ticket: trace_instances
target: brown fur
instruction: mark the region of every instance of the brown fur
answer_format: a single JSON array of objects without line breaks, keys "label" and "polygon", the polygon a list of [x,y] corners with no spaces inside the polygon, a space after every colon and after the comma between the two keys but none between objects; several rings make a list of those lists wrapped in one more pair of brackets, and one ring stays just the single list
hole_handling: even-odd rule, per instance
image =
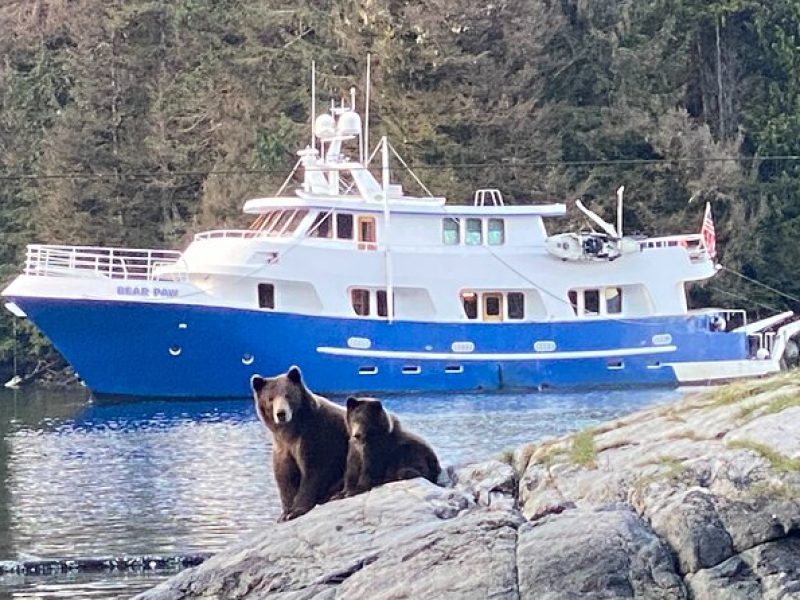
[{"label": "brown fur", "polygon": [[397,417],[386,412],[378,399],[349,397],[347,401],[347,424],[350,437],[347,458],[344,488],[337,497],[352,496],[388,482],[421,477],[436,483],[441,470],[436,454],[422,438],[403,429]]},{"label": "brown fur", "polygon": [[316,505],[326,502],[334,494],[342,489],[348,444],[345,409],[306,389],[299,367],[292,366],[287,373],[271,378],[265,378],[255,375],[251,378],[256,410],[260,420],[273,434],[273,465],[275,479],[279,490],[283,511],[280,520],[288,520],[306,513]]}]

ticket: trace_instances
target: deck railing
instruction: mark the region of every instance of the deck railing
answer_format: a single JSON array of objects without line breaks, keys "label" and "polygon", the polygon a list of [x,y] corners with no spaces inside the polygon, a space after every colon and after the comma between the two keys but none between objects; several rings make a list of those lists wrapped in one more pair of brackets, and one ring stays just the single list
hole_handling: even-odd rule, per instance
[{"label": "deck railing", "polygon": [[44,276],[101,277],[113,279],[138,280],[185,280],[186,276],[185,269],[175,268],[181,258],[181,252],[168,250],[49,245],[36,244],[27,246],[25,275]]},{"label": "deck railing", "polygon": [[249,229],[245,230],[211,230],[195,234],[194,240],[201,240],[221,238],[247,238],[268,237],[267,232],[257,229]]},{"label": "deck railing", "polygon": [[703,241],[702,235],[698,234],[682,235],[668,236],[653,238],[648,238],[639,241],[640,247],[643,250],[658,248],[675,247],[679,246],[685,248],[691,260],[695,260],[706,259],[707,253]]}]

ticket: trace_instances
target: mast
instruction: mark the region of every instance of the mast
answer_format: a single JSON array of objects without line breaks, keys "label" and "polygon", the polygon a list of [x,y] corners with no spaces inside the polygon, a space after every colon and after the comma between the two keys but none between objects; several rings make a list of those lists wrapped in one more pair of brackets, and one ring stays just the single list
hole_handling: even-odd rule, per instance
[{"label": "mast", "polygon": [[[371,149],[369,143],[369,129],[370,107],[371,68],[371,54],[367,53],[366,85],[365,112],[363,143],[365,150],[365,156],[369,156]],[[364,161],[364,157],[362,157],[362,164]]]},{"label": "mast", "polygon": [[386,282],[387,308],[387,314],[388,322],[392,323],[394,319],[394,304],[393,273],[391,256],[390,252],[391,240],[390,231],[389,187],[390,183],[389,162],[389,150],[387,137],[383,136],[381,141],[382,149],[382,181],[384,201],[384,218],[385,230],[384,234],[385,246]]},{"label": "mast", "polygon": [[316,100],[315,67],[315,61],[312,61],[311,66],[311,89],[312,93],[311,114],[311,147],[316,149],[316,133],[315,129],[316,125]]}]

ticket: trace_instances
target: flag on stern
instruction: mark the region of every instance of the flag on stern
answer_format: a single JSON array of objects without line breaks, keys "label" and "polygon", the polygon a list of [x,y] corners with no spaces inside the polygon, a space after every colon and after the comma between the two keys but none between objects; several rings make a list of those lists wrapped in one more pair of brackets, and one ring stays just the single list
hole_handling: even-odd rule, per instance
[{"label": "flag on stern", "polygon": [[702,226],[701,233],[706,250],[711,258],[716,257],[716,245],[715,230],[711,211],[710,202],[707,202]]}]

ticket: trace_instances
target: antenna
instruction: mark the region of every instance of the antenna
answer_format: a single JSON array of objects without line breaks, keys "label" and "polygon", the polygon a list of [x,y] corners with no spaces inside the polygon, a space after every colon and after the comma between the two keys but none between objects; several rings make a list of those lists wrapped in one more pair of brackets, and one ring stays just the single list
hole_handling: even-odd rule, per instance
[{"label": "antenna", "polygon": [[315,129],[316,125],[316,95],[315,72],[315,61],[312,60],[311,67],[311,81],[312,93],[311,116],[311,147],[316,149],[316,133]]},{"label": "antenna", "polygon": [[370,153],[369,138],[369,127],[370,105],[371,70],[371,55],[369,52],[367,55],[366,84],[365,112],[364,131],[364,142],[365,152]]},{"label": "antenna", "polygon": [[620,186],[617,191],[617,197],[618,201],[617,208],[617,232],[619,238],[623,237],[623,198],[625,186]]}]

